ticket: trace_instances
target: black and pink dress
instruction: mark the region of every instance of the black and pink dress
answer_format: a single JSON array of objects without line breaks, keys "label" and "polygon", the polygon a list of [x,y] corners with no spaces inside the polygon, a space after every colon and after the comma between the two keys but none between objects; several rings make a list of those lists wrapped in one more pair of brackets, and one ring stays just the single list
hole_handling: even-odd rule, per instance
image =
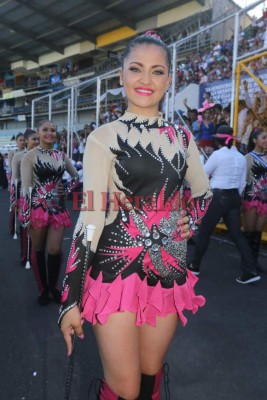
[{"label": "black and pink dress", "polygon": [[[65,190],[65,195],[67,195],[76,187],[79,182],[79,176],[77,171],[68,157],[63,152],[53,149],[44,149],[37,147],[26,153],[21,162],[22,193],[20,215],[20,219],[24,227],[31,223],[32,228],[44,228],[51,224],[55,230],[63,226],[66,227],[71,226],[70,215],[65,205],[65,196],[58,196],[57,189],[57,185],[61,184],[63,175],[66,170],[72,178]],[[30,194],[30,187],[32,190]]]},{"label": "black and pink dress", "polygon": [[[77,304],[86,249],[85,227],[90,224],[97,226],[92,242],[85,283],[82,305],[84,318],[94,324],[98,322],[104,325],[111,313],[128,311],[136,313],[136,325],[140,326],[145,323],[156,326],[156,316],[165,316],[171,313],[177,313],[182,323],[186,324],[185,310],[191,310],[194,314],[205,302],[204,297],[195,295],[194,288],[197,279],[186,267],[187,241],[182,238],[178,224],[181,208],[187,209],[192,224],[196,223],[205,213],[210,202],[211,196],[208,179],[202,167],[197,149],[191,134],[165,121],[160,117],[149,118],[127,112],[120,118],[97,129],[88,137],[84,157],[84,201],[74,233],[64,281],[59,323],[66,312]],[[184,200],[182,187],[185,179],[189,182],[192,192],[192,198]]]},{"label": "black and pink dress", "polygon": [[259,155],[259,154],[255,152],[251,152],[246,155],[248,165],[248,169],[247,184],[244,191],[243,203],[243,207],[245,211],[247,211],[254,207],[256,208],[258,214],[262,215],[267,214],[267,153]]}]

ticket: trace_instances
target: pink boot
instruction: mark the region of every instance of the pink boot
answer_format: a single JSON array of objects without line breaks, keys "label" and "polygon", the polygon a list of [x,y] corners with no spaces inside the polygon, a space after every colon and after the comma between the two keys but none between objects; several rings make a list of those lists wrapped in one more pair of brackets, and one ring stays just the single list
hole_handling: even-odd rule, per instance
[{"label": "pink boot", "polygon": [[25,266],[27,259],[28,243],[28,239],[27,230],[20,227],[20,235],[21,253],[21,263],[24,267]]},{"label": "pink boot", "polygon": [[118,397],[118,395],[114,393],[104,380],[102,380],[100,392],[98,400],[123,400],[123,398],[122,397]]}]

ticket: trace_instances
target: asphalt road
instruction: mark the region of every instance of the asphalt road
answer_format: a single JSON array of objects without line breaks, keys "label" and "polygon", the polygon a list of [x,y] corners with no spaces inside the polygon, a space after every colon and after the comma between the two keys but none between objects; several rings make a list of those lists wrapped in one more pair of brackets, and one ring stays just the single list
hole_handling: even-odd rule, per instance
[{"label": "asphalt road", "polygon": [[[178,328],[167,358],[170,368],[170,388],[172,400],[262,400],[267,398],[267,315],[266,311],[267,293],[267,274],[263,275],[261,281],[250,285],[240,285],[234,281],[239,274],[240,257],[234,245],[220,236],[215,236],[211,239],[209,249],[204,259],[200,277],[196,291],[206,297],[206,305],[195,315],[188,314],[188,325],[184,328]],[[64,387],[66,376],[66,352],[64,343],[57,325],[58,306],[52,303],[45,307],[40,307],[36,301],[38,294],[32,272],[21,267],[19,260],[19,240],[15,240],[8,234],[8,219],[9,215],[8,194],[7,190],[0,190],[0,235],[1,251],[0,256],[1,278],[1,320],[0,328],[1,350],[0,400],[63,400]],[[71,400],[97,399],[93,392],[88,398],[88,389],[91,381],[102,376],[101,366],[95,340],[90,326],[86,325],[86,339],[78,342]],[[69,229],[65,233],[64,248],[64,256],[66,260],[73,230]],[[261,263],[267,265],[267,248],[263,246],[260,259]],[[77,212],[73,212],[73,222],[77,217]],[[161,398],[165,400],[164,393]]]}]

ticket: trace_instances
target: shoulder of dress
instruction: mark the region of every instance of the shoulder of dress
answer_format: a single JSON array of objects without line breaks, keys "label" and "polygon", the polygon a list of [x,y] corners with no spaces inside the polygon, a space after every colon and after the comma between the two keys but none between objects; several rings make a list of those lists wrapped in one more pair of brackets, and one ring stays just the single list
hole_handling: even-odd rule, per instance
[{"label": "shoulder of dress", "polygon": [[87,141],[91,141],[94,140],[104,145],[110,142],[115,133],[119,133],[119,126],[118,122],[116,127],[116,121],[112,121],[112,122],[102,125],[97,128],[88,136]]},{"label": "shoulder of dress", "polygon": [[14,161],[14,162],[19,160],[23,158],[23,156],[27,153],[23,151],[24,152],[18,152],[14,153],[13,159],[12,162]]},{"label": "shoulder of dress", "polygon": [[188,147],[191,140],[191,133],[188,129],[181,125],[175,125],[174,127],[177,133],[178,134],[180,135],[183,141],[184,147]]},{"label": "shoulder of dress", "polygon": [[35,148],[34,148],[30,150],[25,152],[25,154],[23,151],[23,155],[22,158],[31,158],[37,153],[38,149],[36,146]]}]

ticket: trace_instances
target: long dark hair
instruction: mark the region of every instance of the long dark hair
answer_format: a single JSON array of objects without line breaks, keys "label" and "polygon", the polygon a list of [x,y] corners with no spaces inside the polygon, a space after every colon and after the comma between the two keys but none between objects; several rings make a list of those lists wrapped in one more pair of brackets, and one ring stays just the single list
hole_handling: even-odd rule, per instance
[{"label": "long dark hair", "polygon": [[125,59],[127,58],[134,48],[140,45],[145,44],[152,44],[160,47],[165,51],[166,55],[167,62],[169,74],[171,70],[171,65],[172,61],[170,49],[169,48],[158,33],[154,31],[148,31],[146,33],[136,37],[130,41],[128,43],[122,55],[121,61],[122,67],[123,69]]},{"label": "long dark hair", "polygon": [[29,128],[27,128],[24,133],[24,136],[25,140],[28,140],[30,136],[31,136],[37,133],[36,132],[36,131]]},{"label": "long dark hair", "polygon": [[254,128],[251,133],[249,139],[247,149],[248,153],[249,152],[253,151],[255,147],[255,144],[253,140],[258,138],[264,131],[264,129],[262,128]]},{"label": "long dark hair", "polygon": [[20,132],[16,135],[15,140],[17,141],[19,137],[23,137],[24,139],[24,134]]}]

